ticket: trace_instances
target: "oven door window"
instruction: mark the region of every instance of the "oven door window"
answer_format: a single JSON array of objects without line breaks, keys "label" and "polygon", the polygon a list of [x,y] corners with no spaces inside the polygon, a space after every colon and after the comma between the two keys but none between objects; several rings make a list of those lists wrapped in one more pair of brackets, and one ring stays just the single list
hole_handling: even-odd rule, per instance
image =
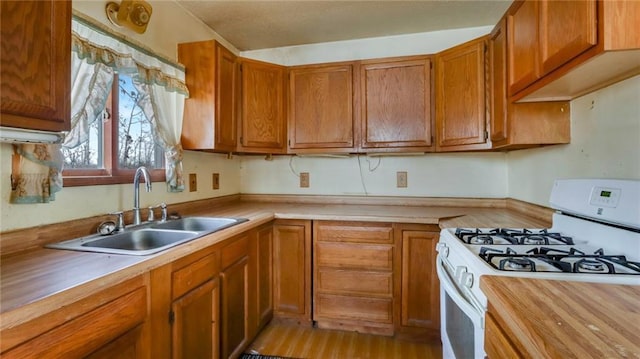
[{"label": "oven door window", "polygon": [[473,358],[475,345],[474,341],[475,336],[474,323],[458,306],[445,290],[446,326],[446,332],[450,342],[451,346],[456,358]]}]

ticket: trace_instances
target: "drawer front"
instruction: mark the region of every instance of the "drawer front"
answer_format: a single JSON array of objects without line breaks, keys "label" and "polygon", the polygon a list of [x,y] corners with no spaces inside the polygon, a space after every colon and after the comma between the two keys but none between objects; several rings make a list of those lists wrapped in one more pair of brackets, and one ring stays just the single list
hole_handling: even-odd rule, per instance
[{"label": "drawer front", "polygon": [[314,319],[318,320],[327,319],[350,320],[365,321],[392,324],[392,299],[371,298],[343,296],[326,294],[317,294],[314,315]]},{"label": "drawer front", "polygon": [[391,225],[384,223],[376,224],[378,223],[342,222],[320,222],[314,222],[315,228],[314,238],[318,241],[343,242],[374,243],[380,243],[393,244],[393,230]]},{"label": "drawer front", "polygon": [[318,242],[316,245],[316,250],[315,254],[317,259],[316,265],[320,267],[352,268],[368,270],[374,270],[391,271],[393,264],[393,246],[389,245],[359,244],[324,242]]},{"label": "drawer front", "polygon": [[222,269],[224,269],[236,262],[243,257],[248,255],[249,249],[249,235],[242,235],[241,237],[233,242],[222,249],[221,253]]},{"label": "drawer front", "polygon": [[219,260],[215,254],[211,254],[184,267],[177,270],[172,273],[172,297],[175,299],[181,296],[201,284],[206,282],[219,272]]},{"label": "drawer front", "polygon": [[371,272],[342,270],[326,269],[320,268],[317,272],[317,277],[315,281],[318,291],[323,292],[350,294],[365,295],[392,298],[393,285],[392,272]]}]

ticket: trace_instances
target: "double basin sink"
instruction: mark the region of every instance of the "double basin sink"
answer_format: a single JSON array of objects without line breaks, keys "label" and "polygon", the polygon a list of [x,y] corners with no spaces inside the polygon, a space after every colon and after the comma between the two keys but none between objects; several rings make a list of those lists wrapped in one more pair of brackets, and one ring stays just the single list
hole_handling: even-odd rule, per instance
[{"label": "double basin sink", "polygon": [[212,217],[186,217],[181,219],[145,224],[109,235],[93,235],[47,245],[48,248],[117,254],[138,255],[150,255],[192,240],[233,226],[248,220],[244,218]]}]

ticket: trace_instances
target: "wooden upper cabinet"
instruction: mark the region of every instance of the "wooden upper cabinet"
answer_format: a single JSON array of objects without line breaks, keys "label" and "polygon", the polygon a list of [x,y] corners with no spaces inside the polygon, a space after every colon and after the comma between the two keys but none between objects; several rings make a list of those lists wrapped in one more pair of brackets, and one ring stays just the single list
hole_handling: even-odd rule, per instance
[{"label": "wooden upper cabinet", "polygon": [[72,10],[71,1],[1,1],[0,6],[1,10],[0,83],[0,125],[11,127],[50,131],[65,131],[70,129],[71,14]]},{"label": "wooden upper cabinet", "polygon": [[509,93],[512,94],[521,90],[539,78],[540,74],[538,37],[539,15],[539,1],[519,1],[510,9],[507,17],[508,35],[507,39],[508,43],[507,47],[508,51],[508,73]]},{"label": "wooden upper cabinet", "polygon": [[423,151],[430,150],[432,145],[431,96],[431,61],[429,57],[408,60],[363,62],[360,67],[361,79],[361,140],[360,147],[362,151],[389,151],[406,148]]},{"label": "wooden upper cabinet", "polygon": [[532,0],[519,0],[514,2],[507,12],[508,71],[509,95],[511,101],[525,102],[570,100],[640,73],[638,65],[640,58],[640,33],[637,29],[640,18],[640,1],[602,1],[594,0],[572,1]]},{"label": "wooden upper cabinet", "polygon": [[182,137],[182,145],[184,149],[228,152],[236,150],[237,142],[236,102],[237,92],[237,59],[235,55],[215,41],[207,41],[178,44],[178,56],[179,62],[185,65],[186,71],[185,75],[190,94],[185,102]]},{"label": "wooden upper cabinet", "polygon": [[493,143],[507,140],[507,77],[506,54],[507,49],[506,38],[506,20],[502,19],[492,32],[490,36],[489,43],[491,100],[490,123],[490,138]]},{"label": "wooden upper cabinet", "polygon": [[319,152],[354,152],[354,124],[354,63],[346,64],[333,64],[318,66],[302,66],[289,68],[289,147],[292,152]]},{"label": "wooden upper cabinet", "polygon": [[487,64],[485,60],[486,36],[444,51],[436,55],[436,133],[438,151],[450,151],[474,149],[483,149],[489,147],[487,139],[487,107],[485,101],[485,95],[487,83],[485,76]]},{"label": "wooden upper cabinet", "polygon": [[241,59],[241,100],[240,139],[238,149],[243,152],[274,153],[282,153],[286,151],[286,130],[284,90],[285,67],[267,63],[243,59]]},{"label": "wooden upper cabinet", "polygon": [[539,3],[540,10],[539,21],[539,52],[542,75],[546,74],[597,44],[596,0],[576,1],[552,1],[546,0]]},{"label": "wooden upper cabinet", "polygon": [[491,105],[490,126],[492,148],[509,149],[532,147],[547,144],[561,144],[570,142],[570,107],[567,101],[514,103],[510,102],[507,96],[507,77],[506,68],[507,46],[506,42],[507,28],[503,18],[492,32],[489,40],[490,74],[490,101]]}]

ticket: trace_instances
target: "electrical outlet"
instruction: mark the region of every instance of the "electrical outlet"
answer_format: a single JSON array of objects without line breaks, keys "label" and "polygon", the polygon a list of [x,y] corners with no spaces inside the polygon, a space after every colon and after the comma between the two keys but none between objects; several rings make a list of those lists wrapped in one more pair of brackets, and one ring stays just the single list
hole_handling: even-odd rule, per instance
[{"label": "electrical outlet", "polygon": [[213,190],[217,190],[220,188],[219,175],[218,173],[213,173],[212,178],[212,186]]},{"label": "electrical outlet", "polygon": [[309,173],[305,172],[301,172],[303,173],[300,173],[300,187],[303,188],[308,188],[309,186]]},{"label": "electrical outlet", "polygon": [[197,177],[195,173],[190,173],[189,176],[189,192],[193,192],[197,191]]},{"label": "electrical outlet", "polygon": [[397,188],[406,188],[408,184],[407,172],[405,171],[400,171],[402,172],[397,172]]}]

